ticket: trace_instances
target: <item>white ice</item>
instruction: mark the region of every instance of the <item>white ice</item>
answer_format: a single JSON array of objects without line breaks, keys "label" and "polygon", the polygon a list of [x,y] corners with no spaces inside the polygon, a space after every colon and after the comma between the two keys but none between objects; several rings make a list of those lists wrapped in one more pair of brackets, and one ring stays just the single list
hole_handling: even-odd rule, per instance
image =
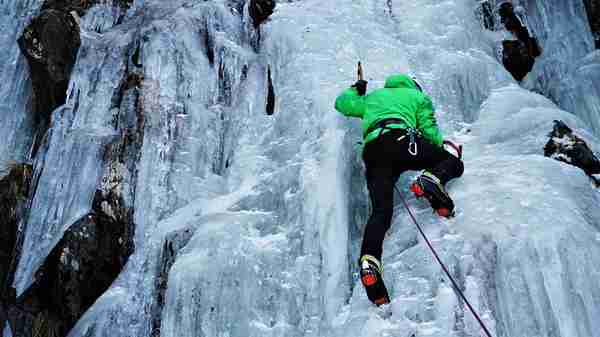
[{"label": "white ice", "polygon": [[[483,30],[475,15],[476,0],[424,0],[417,2],[394,0],[309,0],[278,3],[275,13],[258,34],[250,26],[247,6],[239,13],[233,1],[194,2],[149,0],[137,2],[122,24],[102,32],[87,30],[70,89],[79,89],[79,113],[72,117],[73,104],[57,109],[52,139],[43,164],[69,178],[60,190],[48,174],[37,197],[36,225],[30,225],[29,240],[41,239],[22,259],[18,284],[22,290],[70,219],[89,208],[89,198],[100,167],[96,153],[111,134],[106,131],[110,98],[126,62],[121,57],[138,32],[142,38],[144,141],[139,162],[135,204],[136,251],[117,280],[78,323],[69,336],[157,336],[184,336],[479,336],[481,330],[452,289],[397,201],[396,216],[384,246],[385,278],[393,300],[387,308],[377,309],[370,304],[357,278],[356,260],[369,205],[360,157],[360,123],[343,118],[332,109],[335,96],[355,80],[356,62],[362,59],[370,88],[381,87],[386,75],[406,71],[418,76],[433,99],[444,135],[465,144],[465,175],[448,187],[458,207],[457,217],[449,221],[434,217],[426,204],[408,196],[407,185],[413,174],[406,174],[398,183],[441,256],[495,336],[599,336],[600,254],[597,238],[600,227],[599,195],[582,171],[541,155],[554,119],[564,120],[598,149],[588,118],[559,109],[553,101],[518,86],[495,57],[496,38]],[[169,241],[179,233],[170,270],[162,308],[158,304],[156,287]],[[274,116],[265,115],[267,67],[271,68],[277,102]],[[583,67],[596,68],[596,56],[560,54]],[[205,45],[207,35],[214,48],[214,62],[210,65]],[[56,162],[63,150],[76,165]],[[591,93],[585,102],[593,109],[599,96]],[[545,10],[561,10],[557,1],[550,1]],[[61,216],[48,223],[45,215],[51,211]],[[62,192],[60,200],[50,200],[46,194]],[[571,24],[568,19],[546,25]]]},{"label": "white ice", "polygon": [[20,1],[0,0],[0,7],[0,55],[0,76],[1,80],[0,85],[0,116],[0,134],[5,138],[0,144],[0,162],[13,161],[21,161],[27,158],[31,141],[31,125],[32,121],[27,112],[30,107],[31,88],[27,63],[18,46],[17,41],[23,29],[37,12],[42,1],[36,0]]}]

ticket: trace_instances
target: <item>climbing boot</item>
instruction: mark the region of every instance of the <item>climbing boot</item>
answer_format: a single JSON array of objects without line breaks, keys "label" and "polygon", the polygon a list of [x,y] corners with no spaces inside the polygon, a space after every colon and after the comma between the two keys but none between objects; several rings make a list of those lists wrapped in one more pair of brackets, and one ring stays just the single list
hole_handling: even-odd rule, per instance
[{"label": "climbing boot", "polygon": [[370,255],[363,255],[361,258],[359,263],[360,267],[360,271],[361,281],[366,291],[369,300],[378,306],[389,303],[390,302],[388,293],[382,279],[383,269],[380,261],[379,261],[374,257]]},{"label": "climbing boot", "polygon": [[437,177],[429,172],[426,171],[414,181],[410,188],[417,198],[425,197],[429,202],[431,206],[440,216],[448,218],[454,216],[454,203]]}]

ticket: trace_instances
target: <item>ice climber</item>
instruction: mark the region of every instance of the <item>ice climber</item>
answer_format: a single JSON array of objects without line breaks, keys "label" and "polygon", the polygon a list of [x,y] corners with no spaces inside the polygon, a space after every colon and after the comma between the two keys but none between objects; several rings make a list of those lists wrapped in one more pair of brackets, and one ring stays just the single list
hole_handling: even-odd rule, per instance
[{"label": "ice climber", "polygon": [[365,229],[359,263],[361,279],[370,300],[378,305],[390,302],[382,278],[383,269],[381,261],[383,240],[386,232],[390,227],[393,213],[393,189],[400,175],[407,170],[426,170],[411,184],[411,191],[418,197],[425,197],[440,216],[450,217],[454,212],[454,203],[444,188],[447,182],[462,175],[464,168],[462,161],[443,148],[443,138],[437,124],[431,99],[422,90],[419,84],[408,75],[400,74],[388,77],[383,88],[375,90],[366,95],[367,82],[361,79],[338,96],[334,107],[345,116],[361,118],[362,124],[364,147],[362,155],[366,168],[366,179],[372,206],[372,212]]}]

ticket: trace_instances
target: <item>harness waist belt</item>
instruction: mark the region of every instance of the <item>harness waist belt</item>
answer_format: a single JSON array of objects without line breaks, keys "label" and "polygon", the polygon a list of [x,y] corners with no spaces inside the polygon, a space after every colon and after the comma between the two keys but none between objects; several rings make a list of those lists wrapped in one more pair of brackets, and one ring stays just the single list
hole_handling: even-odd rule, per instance
[{"label": "harness waist belt", "polygon": [[374,131],[381,128],[382,129],[386,129],[388,125],[398,124],[405,125],[407,124],[403,121],[403,120],[395,118],[388,118],[390,119],[385,119],[378,122],[370,126],[365,133],[365,137]]}]

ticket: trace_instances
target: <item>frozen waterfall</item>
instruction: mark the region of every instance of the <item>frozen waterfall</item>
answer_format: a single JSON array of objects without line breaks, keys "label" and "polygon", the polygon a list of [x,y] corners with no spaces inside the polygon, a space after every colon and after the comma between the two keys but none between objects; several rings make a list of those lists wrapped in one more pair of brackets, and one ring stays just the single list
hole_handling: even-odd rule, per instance
[{"label": "frozen waterfall", "polygon": [[[465,145],[465,174],[448,188],[457,206],[457,216],[449,221],[433,215],[428,205],[409,196],[408,185],[413,176],[406,173],[398,183],[443,259],[496,337],[600,337],[600,194],[581,169],[542,156],[554,120],[564,120],[596,150],[600,150],[600,62],[582,0],[512,1],[530,30],[538,39],[544,51],[523,83],[516,82],[498,58],[498,43],[509,33],[485,30],[476,13],[481,0],[316,0],[278,1],[274,14],[257,28],[250,14],[250,0],[134,0],[128,9],[115,8],[117,1],[98,1],[80,19],[81,43],[64,104],[52,112],[50,128],[38,153],[29,158],[33,132],[28,112],[32,93],[27,64],[15,41],[39,8],[42,1],[0,1],[1,32],[0,133],[0,160],[32,161],[35,181],[27,216],[21,221],[23,246],[14,281],[18,296],[26,293],[49,254],[73,224],[92,211],[97,192],[118,185],[121,205],[133,212],[135,249],[115,281],[76,322],[68,337],[207,337],[480,336],[479,326],[453,291],[399,203],[384,245],[384,276],[393,300],[386,309],[372,307],[358,279],[356,262],[369,207],[362,166],[359,121],[346,119],[332,109],[336,95],[355,81],[357,60],[363,61],[370,89],[381,87],[386,75],[405,71],[418,77],[433,100],[444,136]],[[275,97],[274,114],[266,113],[269,97]]]}]

